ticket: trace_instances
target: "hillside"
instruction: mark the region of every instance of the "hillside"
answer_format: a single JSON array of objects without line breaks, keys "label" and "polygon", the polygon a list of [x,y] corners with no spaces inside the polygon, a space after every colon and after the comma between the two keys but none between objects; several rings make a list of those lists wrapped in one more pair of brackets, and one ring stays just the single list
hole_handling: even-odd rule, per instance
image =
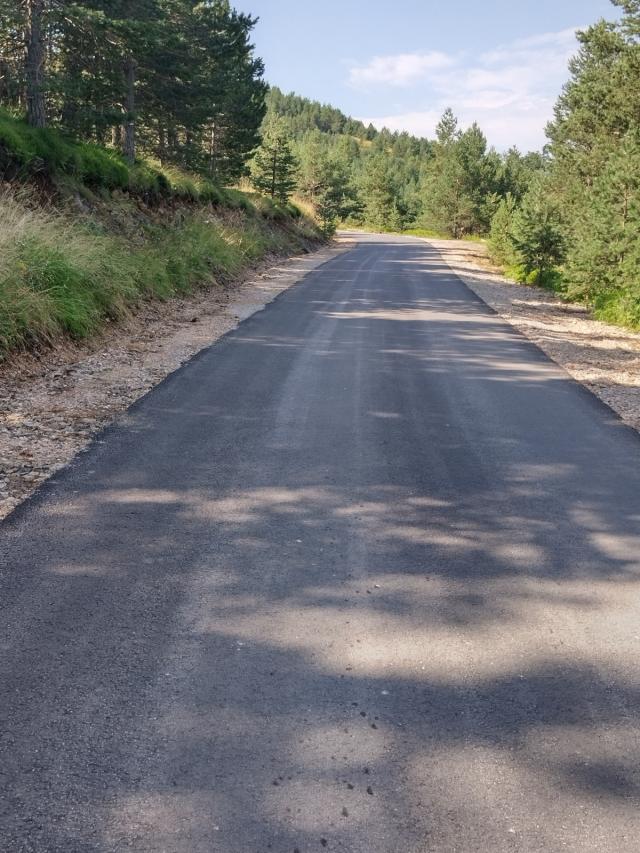
[{"label": "hillside", "polygon": [[382,230],[420,229],[424,232],[458,237],[486,233],[501,200],[507,197],[522,198],[534,174],[543,168],[543,158],[537,153],[522,154],[514,148],[502,155],[489,147],[485,136],[477,125],[462,130],[450,109],[445,112],[433,140],[413,136],[405,132],[378,131],[371,125],[367,126],[332,107],[294,94],[285,94],[273,86],[267,94],[267,123],[275,120],[282,123],[291,141],[291,147],[299,163],[298,190],[301,196],[316,206],[326,204],[327,194],[332,198],[335,220]]},{"label": "hillside", "polygon": [[269,254],[296,252],[319,241],[317,227],[294,206],[220,187],[202,176],[141,160],[130,166],[115,152],[93,144],[76,143],[54,129],[35,129],[3,113],[0,117],[0,166],[6,187],[0,199],[0,359],[13,350],[38,347],[65,337],[80,339],[97,332],[104,324],[125,316],[147,299],[163,299],[214,284],[223,284]]}]

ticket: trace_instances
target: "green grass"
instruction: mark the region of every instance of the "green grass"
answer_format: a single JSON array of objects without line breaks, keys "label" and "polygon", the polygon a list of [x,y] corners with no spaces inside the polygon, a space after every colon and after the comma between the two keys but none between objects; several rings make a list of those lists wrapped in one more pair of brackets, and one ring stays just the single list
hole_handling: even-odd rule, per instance
[{"label": "green grass", "polygon": [[73,142],[55,130],[34,128],[12,117],[4,111],[0,111],[0,174],[7,180],[44,176],[54,179],[61,176],[72,177],[80,183],[90,187],[105,187],[111,189],[126,189],[129,183],[129,169],[116,153],[95,145]]},{"label": "green grass", "polygon": [[206,178],[151,160],[141,160],[129,166],[115,150],[74,141],[55,129],[37,129],[14,117],[4,110],[0,110],[0,179],[11,182],[30,182],[43,179],[65,194],[75,193],[124,191],[150,205],[168,199],[191,203],[205,203],[246,210],[252,209],[252,203],[245,194],[218,186]]},{"label": "green grass", "polygon": [[[145,299],[166,299],[214,283],[224,283],[267,254],[294,252],[321,238],[318,229],[295,205],[279,203],[233,189],[221,188],[205,177],[147,160],[130,166],[113,150],[75,142],[54,129],[34,129],[0,109],[0,175],[15,191],[0,196],[0,360],[15,350],[45,345],[63,337],[82,339],[97,333],[106,321],[120,319]],[[43,202],[43,198],[54,198],[57,207],[68,207],[68,214]]]},{"label": "green grass", "polygon": [[78,340],[97,333],[106,321],[121,319],[144,300],[168,298],[193,292],[199,287],[225,283],[267,254],[302,251],[318,234],[311,223],[290,218],[283,224],[266,219],[251,209],[180,208],[170,219],[140,221],[140,212],[132,202],[123,202],[117,211],[104,207],[122,226],[120,232],[113,232],[100,219],[78,220],[34,205],[31,199],[8,195],[0,196],[0,359],[16,349],[27,349],[66,337]]}]

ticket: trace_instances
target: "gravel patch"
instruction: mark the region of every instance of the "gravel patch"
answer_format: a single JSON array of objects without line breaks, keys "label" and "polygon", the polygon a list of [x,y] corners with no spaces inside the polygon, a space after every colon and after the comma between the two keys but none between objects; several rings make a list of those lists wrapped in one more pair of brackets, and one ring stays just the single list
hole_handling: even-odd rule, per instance
[{"label": "gravel patch", "polygon": [[334,243],[311,254],[282,260],[273,258],[242,281],[228,288],[213,287],[189,298],[145,305],[126,323],[115,326],[87,344],[65,345],[37,353],[20,355],[0,366],[0,518],[4,517],[53,473],[64,466],[91,441],[94,435],[130,405],[202,349],[210,345],[312,270],[349,248],[348,240],[338,238]]},{"label": "gravel patch", "polygon": [[586,307],[565,302],[548,291],[515,283],[505,278],[491,265],[484,245],[472,242],[429,239],[428,243],[440,252],[448,265],[479,297],[512,325],[520,330],[573,377],[588,388],[608,405],[629,425],[640,431],[640,334],[593,319]]}]

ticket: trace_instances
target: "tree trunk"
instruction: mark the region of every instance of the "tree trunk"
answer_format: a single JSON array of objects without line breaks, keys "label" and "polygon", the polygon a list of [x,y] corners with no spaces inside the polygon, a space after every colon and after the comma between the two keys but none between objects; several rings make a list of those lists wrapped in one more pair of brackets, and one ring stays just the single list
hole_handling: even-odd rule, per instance
[{"label": "tree trunk", "polygon": [[25,36],[26,56],[26,85],[27,119],[31,126],[41,128],[46,126],[46,112],[43,88],[45,57],[45,48],[42,30],[42,23],[44,4],[44,0],[27,0],[27,15]]},{"label": "tree trunk", "polygon": [[123,154],[128,163],[133,164],[135,160],[135,91],[136,67],[134,57],[127,57],[125,65],[126,89],[125,107],[126,117],[124,129],[124,135]]},{"label": "tree trunk", "polygon": [[166,152],[166,140],[165,129],[164,124],[160,121],[158,124],[158,156],[161,164],[164,165],[166,161],[167,157]]},{"label": "tree trunk", "polygon": [[209,151],[209,175],[213,178],[215,174],[215,124],[212,123],[210,130]]},{"label": "tree trunk", "polygon": [[167,129],[167,139],[169,154],[169,158],[176,155],[178,147],[178,138],[176,129],[174,125],[170,123]]},{"label": "tree trunk", "polygon": [[271,187],[271,191],[270,195],[273,200],[275,197],[276,186],[277,164],[277,154],[274,150],[272,165]]}]

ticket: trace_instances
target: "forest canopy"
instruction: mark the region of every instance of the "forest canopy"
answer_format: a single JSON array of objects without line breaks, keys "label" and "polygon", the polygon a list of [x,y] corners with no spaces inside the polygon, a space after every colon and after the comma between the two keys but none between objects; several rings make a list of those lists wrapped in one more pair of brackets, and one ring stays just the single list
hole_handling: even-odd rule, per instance
[{"label": "forest canopy", "polygon": [[206,173],[220,182],[232,182],[244,172],[246,160],[259,141],[259,128],[264,115],[266,86],[262,61],[254,56],[250,35],[256,19],[232,9],[226,0],[195,3],[190,0],[80,0],[72,3],[61,0],[0,0],[0,104],[25,115],[34,127],[52,126],[78,139],[116,148],[131,163],[138,153]]}]

